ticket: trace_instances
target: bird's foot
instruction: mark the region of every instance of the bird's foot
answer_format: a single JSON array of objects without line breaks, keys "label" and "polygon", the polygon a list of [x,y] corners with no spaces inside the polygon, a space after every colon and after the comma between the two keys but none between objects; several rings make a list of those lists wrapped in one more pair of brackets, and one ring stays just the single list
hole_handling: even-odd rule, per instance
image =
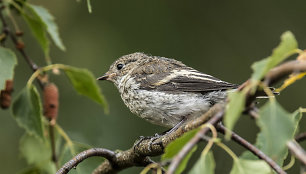
[{"label": "bird's foot", "polygon": [[153,142],[163,136],[165,134],[157,134],[157,133],[153,136],[140,136],[138,140],[134,143],[134,150],[139,147],[140,143],[144,141],[145,140],[149,140],[148,145],[148,151],[152,152],[150,151],[152,151],[152,146],[155,145],[160,145],[161,142]]}]

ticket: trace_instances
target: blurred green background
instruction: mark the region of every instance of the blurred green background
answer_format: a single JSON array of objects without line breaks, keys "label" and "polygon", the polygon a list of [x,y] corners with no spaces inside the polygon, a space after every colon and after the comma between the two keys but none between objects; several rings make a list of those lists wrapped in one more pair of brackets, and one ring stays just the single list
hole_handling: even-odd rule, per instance
[{"label": "blurred green background", "polygon": [[[51,54],[54,63],[61,63],[88,69],[97,77],[107,71],[110,64],[120,56],[138,51],[164,57],[175,58],[196,69],[233,83],[243,83],[251,74],[250,64],[267,56],[279,42],[280,35],[288,29],[294,33],[299,43],[299,48],[306,48],[306,1],[242,1],[201,1],[163,0],[147,1],[143,0],[127,1],[111,0],[113,1],[92,0],[93,13],[89,15],[85,1],[77,2],[73,0],[68,1],[58,0],[47,1],[31,0],[32,3],[46,7],[54,15],[67,50],[63,53],[52,45]],[[124,150],[129,148],[140,135],[152,135],[165,129],[148,123],[130,113],[122,101],[117,90],[110,82],[98,82],[110,105],[110,114],[106,116],[99,105],[76,93],[65,76],[61,75],[51,78],[58,85],[60,92],[60,109],[58,122],[73,140],[97,147],[104,147],[114,150],[119,149]],[[0,155],[1,173],[15,173],[26,166],[25,161],[19,156],[19,140],[23,133],[23,129],[19,128],[8,110],[0,110]],[[284,91],[276,99],[291,113],[299,107],[306,107],[305,79],[294,84]],[[235,131],[250,141],[254,143],[257,128],[254,121],[245,115],[237,124]],[[43,55],[39,46],[33,38],[29,30],[25,29],[24,39],[29,56],[40,65],[43,66]],[[18,54],[18,64],[15,75],[15,96],[24,85],[32,72]],[[214,154],[217,165],[215,173],[227,173],[231,170],[232,160],[225,152],[217,148]],[[228,142],[230,146],[238,156],[244,149],[234,143]],[[121,173],[134,173],[139,172],[139,168],[131,168]],[[294,169],[290,169],[288,173],[297,173],[299,170],[296,164]],[[306,118],[301,123],[301,129],[305,131]],[[21,28],[27,28],[24,23]],[[301,144],[306,148],[306,143]]]}]

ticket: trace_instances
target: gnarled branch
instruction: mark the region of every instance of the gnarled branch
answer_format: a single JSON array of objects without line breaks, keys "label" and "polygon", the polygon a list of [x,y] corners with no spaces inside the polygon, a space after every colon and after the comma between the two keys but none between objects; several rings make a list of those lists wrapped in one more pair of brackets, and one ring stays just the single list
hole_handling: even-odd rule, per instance
[{"label": "gnarled branch", "polygon": [[82,152],[77,155],[72,159],[65,164],[64,165],[64,166],[59,169],[56,174],[67,174],[72,168],[76,167],[79,163],[88,158],[94,156],[100,156],[105,158],[109,160],[110,161],[114,161],[116,158],[116,153],[110,150],[102,148],[91,148],[93,149],[89,149]]}]

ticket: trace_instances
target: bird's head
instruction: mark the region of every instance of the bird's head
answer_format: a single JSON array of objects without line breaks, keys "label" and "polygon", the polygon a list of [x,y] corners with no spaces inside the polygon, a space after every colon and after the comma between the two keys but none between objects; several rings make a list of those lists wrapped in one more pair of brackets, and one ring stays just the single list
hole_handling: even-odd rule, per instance
[{"label": "bird's head", "polygon": [[112,64],[107,72],[102,76],[96,79],[99,80],[107,80],[112,82],[118,87],[121,82],[125,77],[127,75],[128,75],[144,61],[149,58],[149,56],[143,53],[136,52],[128,55],[123,56],[118,59]]}]

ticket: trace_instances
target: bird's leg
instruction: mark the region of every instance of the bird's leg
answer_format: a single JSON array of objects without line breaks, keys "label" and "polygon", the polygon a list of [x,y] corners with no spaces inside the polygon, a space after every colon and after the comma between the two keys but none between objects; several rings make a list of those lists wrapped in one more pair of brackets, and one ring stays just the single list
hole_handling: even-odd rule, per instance
[{"label": "bird's leg", "polygon": [[187,119],[187,117],[183,117],[179,123],[178,123],[172,128],[164,133],[163,135],[169,134],[175,131],[181,126],[184,124]]},{"label": "bird's leg", "polygon": [[164,132],[160,134],[157,133],[153,136],[140,136],[139,140],[136,141],[134,145],[134,148],[138,146],[143,140],[147,140],[147,139],[151,140],[149,142],[149,149],[151,152],[152,148],[151,149],[152,145],[161,145],[161,141],[157,142],[153,142],[163,136],[167,135],[175,131],[181,126],[184,124],[187,119],[187,117],[183,117],[181,121],[178,123],[172,128],[171,129]]}]

